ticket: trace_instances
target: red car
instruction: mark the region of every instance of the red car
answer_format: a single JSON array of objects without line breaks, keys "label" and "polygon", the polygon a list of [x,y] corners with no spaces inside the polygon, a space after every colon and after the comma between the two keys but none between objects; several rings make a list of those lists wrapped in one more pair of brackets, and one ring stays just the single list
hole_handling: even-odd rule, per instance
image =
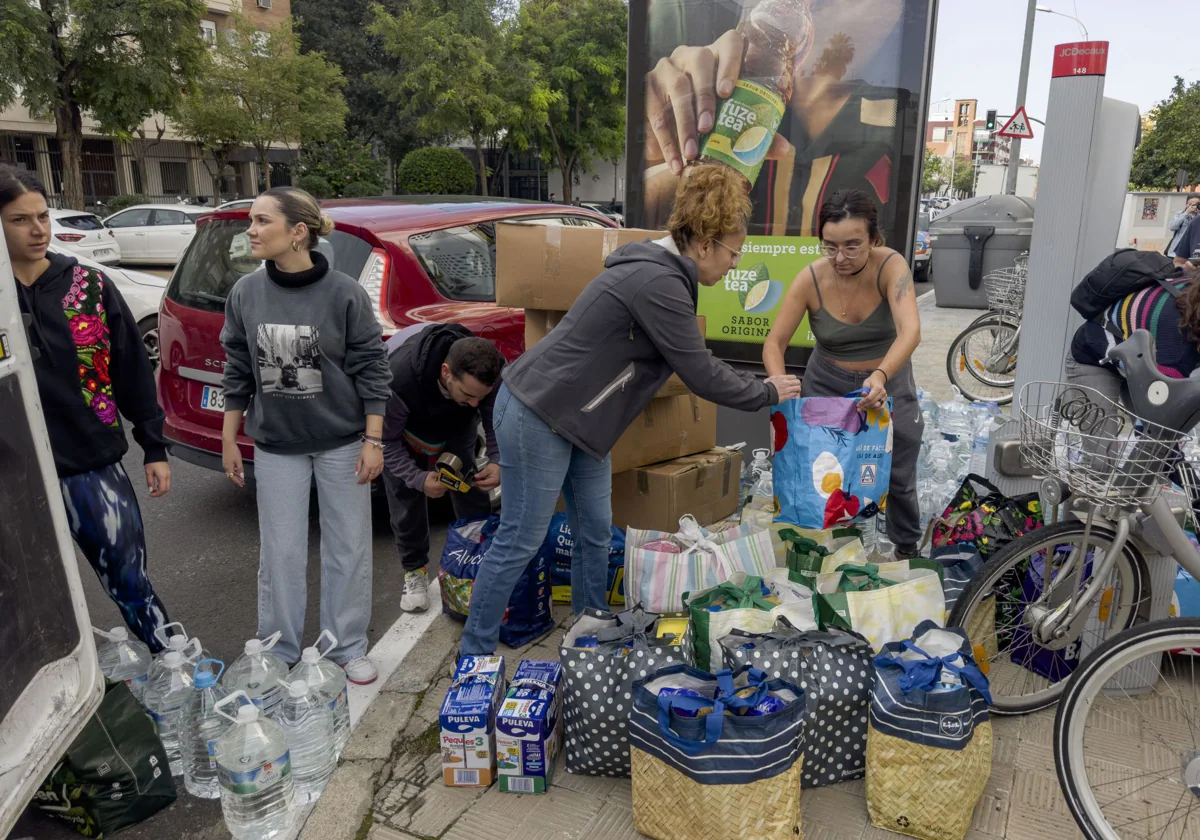
[{"label": "red car", "polygon": [[[398,197],[394,199],[338,200],[323,203],[323,209],[335,220],[335,230],[318,246],[334,268],[357,279],[378,303],[378,315],[386,338],[401,327],[423,322],[455,322],[494,342],[509,361],[524,351],[524,315],[521,309],[499,307],[494,303],[495,223],[499,221],[615,228],[615,222],[587,208],[528,202],[461,197]],[[214,212],[199,220],[197,232],[173,275],[165,295],[159,317],[160,352],[159,397],[166,414],[165,433],[175,457],[214,470],[221,471],[221,429],[225,404],[221,387],[225,357],[219,340],[226,296],[238,279],[260,267],[250,255],[247,209]],[[253,443],[243,435],[239,440],[248,473],[252,471]]]}]

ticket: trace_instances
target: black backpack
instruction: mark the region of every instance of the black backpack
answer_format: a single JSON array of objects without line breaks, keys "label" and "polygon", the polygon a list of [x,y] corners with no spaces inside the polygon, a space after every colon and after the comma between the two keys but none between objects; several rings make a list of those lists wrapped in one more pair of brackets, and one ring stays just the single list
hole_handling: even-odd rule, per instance
[{"label": "black backpack", "polygon": [[1100,262],[1072,291],[1070,301],[1074,309],[1087,319],[1094,320],[1100,317],[1109,307],[1133,293],[1154,284],[1160,285],[1176,298],[1181,294],[1169,281],[1183,278],[1183,269],[1176,267],[1171,259],[1158,252],[1126,248],[1118,250]]}]

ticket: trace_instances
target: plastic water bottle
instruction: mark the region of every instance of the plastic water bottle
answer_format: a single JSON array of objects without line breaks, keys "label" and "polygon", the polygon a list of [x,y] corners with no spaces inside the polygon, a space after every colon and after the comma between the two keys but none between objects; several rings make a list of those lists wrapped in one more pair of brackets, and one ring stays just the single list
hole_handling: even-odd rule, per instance
[{"label": "plastic water bottle", "polygon": [[894,545],[890,540],[887,533],[887,529],[886,510],[882,506],[873,521],[875,533],[873,549],[876,553],[884,557],[890,557],[894,551]]},{"label": "plastic water bottle", "polygon": [[301,660],[288,675],[289,681],[303,680],[324,699],[333,715],[335,743],[335,752],[339,758],[350,737],[350,712],[348,700],[347,681],[344,669],[327,659],[319,649],[322,640],[328,638],[329,642],[326,653],[337,645],[337,640],[330,631],[324,630],[315,645],[302,651]]},{"label": "plastic water bottle", "polygon": [[304,679],[290,682],[281,681],[281,687],[287,692],[271,716],[284,730],[291,759],[292,775],[294,781],[296,803],[302,805],[317,801],[332,775],[336,765],[334,722],[333,714],[322,697],[312,690]]},{"label": "plastic water bottle", "polygon": [[[228,829],[236,840],[271,840],[287,831],[291,822],[295,801],[295,790],[286,735],[278,724],[262,715],[244,691],[235,691],[217,703],[215,709],[234,724],[216,740],[216,757],[223,815]],[[248,701],[238,709],[235,717],[224,710],[240,699]]]},{"label": "plastic water bottle", "polygon": [[[163,649],[155,656],[155,661],[159,661],[168,650],[176,650],[183,653],[185,659],[192,655],[187,652],[191,649],[198,659],[210,658],[196,637],[190,637],[181,622],[171,622],[155,629],[154,636],[163,645]],[[168,630],[173,627],[178,628],[178,632],[173,633]]]},{"label": "plastic water bottle", "polygon": [[978,426],[975,430],[972,439],[972,444],[969,465],[969,473],[987,477],[987,452],[989,444],[990,429],[988,425],[991,421],[986,421]]},{"label": "plastic water bottle", "polygon": [[281,637],[281,632],[277,631],[266,640],[250,639],[244,644],[244,652],[227,670],[221,682],[231,692],[244,691],[254,705],[260,708],[265,716],[270,716],[282,696],[278,681],[289,673],[287,663],[271,650]]},{"label": "plastic water bottle", "polygon": [[[220,794],[216,757],[216,744],[218,739],[231,725],[216,709],[217,704],[230,693],[218,683],[225,664],[215,659],[204,659],[196,664],[193,675],[194,690],[188,698],[181,712],[181,749],[185,787],[190,794],[199,798],[216,799]],[[212,671],[212,665],[219,666],[219,670]]]},{"label": "plastic water bottle", "polygon": [[956,392],[954,398],[940,406],[938,412],[938,426],[944,438],[953,442],[967,437],[969,446],[969,436],[972,431],[972,427],[969,404],[962,398],[961,393]]},{"label": "plastic water bottle", "polygon": [[929,392],[919,389],[918,392],[918,400],[919,408],[926,425],[926,433],[937,429],[939,406]]},{"label": "plastic water bottle", "polygon": [[751,460],[746,463],[741,473],[741,486],[743,502],[748,501],[753,494],[753,490],[763,472],[770,473],[772,468],[769,449],[761,448],[753,450]]},{"label": "plastic water bottle", "polygon": [[189,663],[178,650],[166,651],[161,663],[156,663],[157,675],[151,678],[144,695],[144,706],[154,721],[167,756],[172,776],[179,777],[183,772],[183,766],[180,741],[180,734],[182,718],[182,708],[193,690],[193,678],[188,667]]},{"label": "plastic water bottle", "polygon": [[100,669],[106,678],[115,681],[124,681],[139,702],[143,700],[152,660],[149,648],[139,640],[131,639],[128,630],[124,627],[115,627],[110,631],[106,632],[94,627],[94,633],[107,641],[98,648],[98,658]]}]

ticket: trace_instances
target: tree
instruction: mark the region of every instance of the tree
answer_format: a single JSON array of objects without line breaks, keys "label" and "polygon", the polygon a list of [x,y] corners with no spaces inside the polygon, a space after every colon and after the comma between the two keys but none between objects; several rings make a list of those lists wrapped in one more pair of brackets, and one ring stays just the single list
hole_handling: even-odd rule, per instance
[{"label": "tree", "polygon": [[922,195],[936,194],[946,182],[947,178],[944,159],[927,147],[925,151],[921,176],[921,191]]},{"label": "tree", "polygon": [[0,110],[20,98],[33,114],[53,114],[61,153],[63,202],[67,207],[82,208],[84,201],[82,167],[83,113],[88,112],[107,133],[130,132],[155,112],[170,112],[201,69],[206,48],[200,35],[200,20],[206,8],[202,0],[0,0]]},{"label": "tree", "polygon": [[219,197],[227,195],[226,171],[233,152],[248,142],[250,137],[249,118],[239,101],[236,90],[238,81],[232,77],[232,69],[222,61],[213,61],[194,91],[183,99],[179,107],[176,124],[180,134],[195,141],[208,155],[204,162],[213,178]]},{"label": "tree", "polygon": [[976,166],[974,161],[965,155],[958,155],[955,164],[952,191],[960,197],[970,197],[974,195],[976,172]]},{"label": "tree", "polygon": [[476,181],[476,174],[469,160],[457,149],[427,147],[409,152],[398,167],[396,180],[400,192],[408,194],[434,194],[449,195],[471,193]]},{"label": "tree", "polygon": [[814,65],[814,75],[827,75],[839,80],[844,77],[855,55],[855,49],[852,39],[845,32],[837,32],[832,35],[824,49]]},{"label": "tree", "polygon": [[384,162],[373,156],[369,147],[359,139],[339,138],[324,143],[308,144],[302,149],[301,166],[303,172],[325,178],[336,192],[345,195],[345,187],[353,182],[372,186],[369,195],[379,195],[385,181]]},{"label": "tree", "polygon": [[507,37],[496,20],[491,0],[415,0],[396,16],[379,7],[370,31],[381,39],[385,52],[400,62],[407,71],[394,79],[395,98],[405,104],[401,113],[415,120],[421,132],[455,139],[469,137],[476,154],[480,192],[488,195],[488,172],[485,151],[490,139],[516,121],[518,106],[512,95],[514,78],[505,78]]},{"label": "tree", "polygon": [[1179,169],[1187,170],[1192,183],[1200,181],[1200,82],[1185,83],[1182,77],[1176,76],[1170,96],[1151,111],[1149,123],[1153,127],[1143,131],[1142,139],[1135,151],[1131,173],[1131,183],[1142,189],[1170,190],[1178,188],[1177,177]]},{"label": "tree", "polygon": [[297,37],[288,21],[265,32],[259,31],[245,18],[237,15],[227,37],[218,39],[213,60],[214,68],[212,85],[216,95],[237,108],[245,142],[255,149],[266,187],[270,187],[269,150],[273,144],[281,143],[290,148],[305,142],[319,142],[343,134],[347,108],[341,90],[346,81],[341,71],[318,53],[300,53]]},{"label": "tree", "polygon": [[593,157],[616,161],[624,151],[627,36],[627,6],[622,0],[527,0],[520,9],[514,41],[514,54],[531,63],[536,83],[529,88],[527,104],[531,112],[545,115],[537,127],[537,137],[547,160],[562,172],[565,201],[570,201],[577,172],[591,172]]}]

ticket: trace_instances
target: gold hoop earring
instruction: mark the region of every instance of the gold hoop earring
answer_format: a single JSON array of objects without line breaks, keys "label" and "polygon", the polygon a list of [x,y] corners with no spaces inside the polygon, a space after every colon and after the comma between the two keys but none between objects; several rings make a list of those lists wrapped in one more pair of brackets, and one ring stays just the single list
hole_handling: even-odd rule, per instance
[{"label": "gold hoop earring", "polygon": [[300,243],[296,241],[293,241],[292,245],[291,243],[292,250],[298,252],[300,248]]}]

